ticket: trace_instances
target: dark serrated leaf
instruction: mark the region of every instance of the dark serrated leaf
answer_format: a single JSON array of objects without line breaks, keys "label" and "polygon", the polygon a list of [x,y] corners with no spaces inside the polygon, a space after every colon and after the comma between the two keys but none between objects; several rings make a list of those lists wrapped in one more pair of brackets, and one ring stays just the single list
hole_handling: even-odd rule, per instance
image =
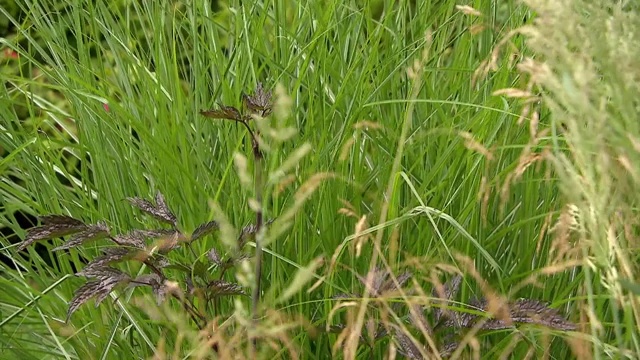
[{"label": "dark serrated leaf", "polygon": [[200,114],[206,117],[217,119],[224,119],[237,121],[242,122],[243,118],[239,110],[234,107],[230,106],[226,106],[219,103],[219,109],[215,109],[200,111]]},{"label": "dark serrated leaf", "polygon": [[[240,249],[249,241],[255,240],[255,236],[258,231],[258,226],[255,224],[250,224],[243,227],[239,236],[238,242]],[[273,223],[276,219],[269,219],[268,221],[264,222],[263,227],[267,227]]]},{"label": "dark serrated leaf", "polygon": [[84,271],[87,269],[93,269],[97,268],[106,267],[107,265],[121,261],[129,257],[132,253],[131,249],[116,247],[103,249],[103,255],[96,258],[85,266]]},{"label": "dark serrated leaf", "polygon": [[126,234],[121,234],[117,235],[113,238],[114,242],[119,245],[126,246],[130,246],[139,249],[144,249],[145,245],[145,237],[139,230],[135,230],[131,232]]},{"label": "dark serrated leaf", "polygon": [[[559,314],[557,310],[550,308],[545,304],[536,300],[526,299],[521,299],[513,303],[508,304],[509,312],[512,322],[521,324],[526,323],[540,325],[559,330],[574,330],[578,327],[567,320]],[[484,317],[481,328],[487,330],[493,330],[510,328],[514,327],[501,319]],[[474,314],[468,313],[463,313],[458,317],[460,326],[465,327],[470,327],[474,326],[480,317]],[[469,306],[475,310],[488,312],[488,303],[486,299],[474,300],[469,302]]]},{"label": "dark serrated leaf", "polygon": [[393,276],[389,276],[389,279],[382,284],[378,290],[380,294],[387,292],[391,292],[397,290],[399,290],[398,286],[401,288],[408,280],[412,276],[411,272],[406,271],[395,278]]},{"label": "dark serrated leaf", "polygon": [[124,273],[117,269],[107,266],[99,267],[93,266],[95,267],[86,267],[81,271],[75,274],[78,276],[82,276],[88,278],[98,278],[98,279],[114,277],[121,277]]},{"label": "dark serrated leaf", "polygon": [[[451,312],[452,314],[448,318],[444,326],[463,327],[472,327],[478,319],[478,315],[472,313],[466,312],[461,313],[457,312]],[[470,299],[467,306],[476,311],[485,311],[487,307],[487,300],[483,298],[479,299]]]},{"label": "dark serrated leaf", "polygon": [[110,269],[116,271],[106,271],[105,273],[110,275],[98,276],[97,280],[91,281],[87,283],[78,289],[76,291],[73,298],[70,302],[67,314],[67,322],[76,310],[90,299],[94,297],[96,298],[96,306],[98,306],[115,287],[130,280],[127,274],[125,274],[114,269]]},{"label": "dark serrated leaf", "polygon": [[389,273],[386,269],[377,268],[371,271],[364,277],[357,275],[358,278],[363,285],[368,289],[372,296],[380,296],[380,290],[383,285],[387,280]]},{"label": "dark serrated leaf", "polygon": [[98,224],[90,225],[83,229],[82,232],[78,233],[73,236],[67,241],[64,244],[53,249],[53,251],[58,251],[72,248],[82,244],[88,241],[90,241],[102,239],[108,236],[110,231],[106,223],[102,222],[96,223]]},{"label": "dark serrated leaf", "polygon": [[398,346],[398,352],[409,359],[418,360],[424,359],[421,353],[420,349],[412,340],[400,327],[394,326],[394,338]]},{"label": "dark serrated leaf", "polygon": [[82,231],[88,227],[81,221],[68,216],[58,215],[48,215],[40,217],[40,219],[43,224],[40,226],[29,229],[23,242],[19,245],[18,250],[22,250],[37,241],[53,239],[54,238],[75,234]]},{"label": "dark serrated leaf", "polygon": [[262,83],[259,82],[256,87],[255,91],[253,95],[248,95],[244,94],[243,98],[246,107],[252,111],[261,112],[262,116],[266,116],[270,113],[272,105],[271,98],[272,96],[271,91],[266,91],[263,87]]},{"label": "dark serrated leaf", "polygon": [[517,323],[527,323],[536,324],[559,330],[574,330],[578,327],[576,325],[566,320],[556,309],[550,308],[545,304],[536,300],[526,299],[519,299],[509,307],[512,320]]},{"label": "dark serrated leaf", "polygon": [[376,330],[374,338],[376,341],[388,335],[388,331],[383,324],[380,324]]},{"label": "dark serrated leaf", "polygon": [[225,296],[240,295],[246,295],[246,294],[242,287],[238,284],[229,282],[222,280],[215,280],[208,283],[207,290],[212,298],[215,297]]},{"label": "dark serrated leaf", "polygon": [[157,287],[162,284],[162,278],[158,274],[154,273],[145,274],[138,276],[130,282],[129,286],[131,287],[144,286]]},{"label": "dark serrated leaf", "polygon": [[159,305],[165,300],[166,296],[166,292],[164,288],[164,283],[162,278],[158,274],[153,273],[141,275],[132,280],[129,285],[130,287],[147,286],[151,287],[157,303]]},{"label": "dark serrated leaf", "polygon": [[223,263],[221,255],[218,252],[215,248],[213,248],[208,252],[207,256],[209,260],[215,264],[220,267]]},{"label": "dark serrated leaf", "polygon": [[445,290],[445,295],[447,300],[453,300],[453,299],[457,294],[459,290],[462,280],[462,276],[458,274],[456,274],[453,278],[448,281],[444,286]]},{"label": "dark serrated leaf", "polygon": [[185,282],[187,290],[187,292],[191,295],[193,295],[195,293],[196,289],[196,287],[195,287],[192,279],[191,276],[187,275],[186,277],[185,275]]},{"label": "dark serrated leaf", "polygon": [[156,196],[156,200],[159,204],[154,204],[144,199],[136,197],[130,197],[126,199],[132,205],[144,212],[163,222],[176,226],[176,217],[168,208],[161,193],[159,191]]},{"label": "dark serrated leaf", "polygon": [[181,232],[177,231],[158,237],[154,244],[158,248],[158,252],[162,254],[166,254],[175,249],[179,247],[182,242],[186,241],[184,236]]},{"label": "dark serrated leaf", "polygon": [[128,234],[124,235],[119,235],[114,238],[119,245],[130,245],[141,250],[138,255],[137,260],[144,261],[150,254],[146,246],[145,239],[151,239],[156,241],[151,246],[164,254],[178,247],[184,239],[184,235],[176,229],[158,229],[156,230],[135,230]]},{"label": "dark serrated leaf", "polygon": [[161,269],[167,267],[171,265],[171,264],[168,258],[164,256],[157,256],[159,257],[154,257],[154,261],[153,262],[157,268]]},{"label": "dark serrated leaf", "polygon": [[175,227],[177,226],[177,219],[174,213],[171,211],[166,203],[165,199],[161,192],[158,191],[155,198],[156,202],[157,209],[162,213],[163,218]]},{"label": "dark serrated leaf", "polygon": [[428,334],[432,334],[433,331],[430,324],[425,316],[423,307],[419,304],[413,304],[409,313],[409,317],[410,323],[422,332]]},{"label": "dark serrated leaf", "polygon": [[[440,295],[436,286],[432,291],[432,296],[437,299],[441,299],[446,301],[434,301],[438,304],[441,304],[442,306],[446,306],[446,303],[454,299],[458,292],[462,281],[462,275],[457,274],[443,285],[444,293]],[[437,307],[434,308],[433,314],[435,323],[438,323],[445,316],[450,319],[454,319],[454,315],[449,311],[445,309]]]},{"label": "dark serrated leaf", "polygon": [[327,331],[327,332],[331,333],[335,333],[337,334],[343,331],[346,327],[346,325],[342,324],[337,324],[335,325],[329,325]]},{"label": "dark serrated leaf", "polygon": [[239,240],[238,242],[241,249],[248,241],[249,241],[254,239],[258,229],[257,225],[253,224],[250,224],[243,227],[239,236]]},{"label": "dark serrated leaf", "polygon": [[171,229],[157,229],[155,230],[134,230],[134,233],[136,233],[136,236],[141,236],[142,238],[151,239],[155,239],[166,236],[175,234],[178,231]]},{"label": "dark serrated leaf", "polygon": [[69,227],[83,227],[85,224],[81,221],[71,217],[63,215],[57,215],[54,214],[50,215],[46,215],[38,217],[43,224],[52,225],[65,225]]},{"label": "dark serrated leaf", "polygon": [[444,358],[448,357],[456,350],[460,343],[456,342],[448,342],[441,348],[440,352],[440,356]]},{"label": "dark serrated leaf", "polygon": [[195,241],[200,239],[208,235],[219,228],[219,224],[215,221],[209,221],[209,222],[202,224],[196,228],[196,229],[191,236],[191,241]]},{"label": "dark serrated leaf", "polygon": [[152,214],[155,210],[155,205],[148,201],[144,199],[136,197],[129,197],[125,199],[132,205],[143,211]]}]

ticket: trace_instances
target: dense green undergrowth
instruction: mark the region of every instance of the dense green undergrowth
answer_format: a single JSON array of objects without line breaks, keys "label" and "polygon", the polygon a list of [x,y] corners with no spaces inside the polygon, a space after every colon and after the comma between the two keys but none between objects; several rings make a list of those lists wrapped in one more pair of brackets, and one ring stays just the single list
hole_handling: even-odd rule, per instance
[{"label": "dense green undergrowth", "polygon": [[[23,13],[19,23],[8,11],[2,15],[14,21],[15,34],[2,39],[3,61],[0,109],[0,221],[3,228],[0,306],[0,351],[3,359],[222,358],[525,358],[633,358],[640,349],[638,336],[636,186],[640,145],[638,123],[638,18],[624,2],[607,6],[576,0],[561,4],[553,1],[399,2],[256,2],[251,4],[191,2],[96,2],[17,1]],[[24,216],[40,217],[33,225],[20,224]]]}]

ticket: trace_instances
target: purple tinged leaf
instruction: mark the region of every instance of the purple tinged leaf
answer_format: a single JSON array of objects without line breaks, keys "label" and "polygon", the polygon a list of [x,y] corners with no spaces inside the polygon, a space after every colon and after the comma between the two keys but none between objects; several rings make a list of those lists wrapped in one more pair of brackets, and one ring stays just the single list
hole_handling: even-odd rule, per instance
[{"label": "purple tinged leaf", "polygon": [[88,227],[81,221],[64,215],[48,215],[40,217],[42,224],[43,225],[29,229],[23,242],[19,245],[18,250],[20,251],[37,241],[46,240],[73,234],[80,232]]},{"label": "purple tinged leaf", "polygon": [[201,239],[201,238],[210,234],[214,231],[219,229],[219,224],[215,221],[209,221],[209,222],[202,224],[196,228],[196,229],[191,236],[191,242]]},{"label": "purple tinged leaf", "polygon": [[130,246],[139,249],[145,249],[145,239],[156,239],[162,237],[173,235],[177,232],[173,229],[158,229],[156,230],[134,230],[129,233],[116,235],[113,239],[118,245],[125,246]]},{"label": "purple tinged leaf", "polygon": [[138,237],[139,236],[150,239],[155,239],[166,236],[175,234],[178,231],[171,229],[159,229],[155,230],[134,230]]},{"label": "purple tinged leaf", "polygon": [[222,258],[218,252],[215,248],[213,248],[208,252],[207,256],[210,261],[215,264],[219,267],[223,265],[223,263]]},{"label": "purple tinged leaf", "polygon": [[420,350],[420,349],[413,341],[400,327],[394,326],[394,338],[398,346],[398,352],[404,356],[410,359],[416,360],[420,360],[424,359]]},{"label": "purple tinged leaf", "polygon": [[410,323],[417,328],[423,333],[431,335],[433,332],[432,328],[424,314],[423,306],[419,304],[411,304],[411,310],[409,314]]},{"label": "purple tinged leaf", "polygon": [[397,290],[403,286],[410,278],[412,275],[412,273],[407,271],[398,276],[398,277],[394,279],[393,275],[383,284],[380,286],[379,293],[391,292]]},{"label": "purple tinged leaf", "polygon": [[108,296],[115,287],[122,283],[130,281],[130,279],[128,275],[115,269],[105,268],[111,270],[105,270],[101,276],[96,276],[97,280],[91,281],[77,289],[72,299],[69,304],[66,321],[68,322],[71,316],[76,310],[90,299],[94,297],[96,298],[96,307]]},{"label": "purple tinged leaf", "polygon": [[371,295],[375,296],[379,296],[381,288],[389,276],[389,272],[385,269],[376,268],[375,270],[371,271],[364,277],[357,275],[358,278],[365,287],[369,289]]},{"label": "purple tinged leaf", "polygon": [[459,345],[459,343],[455,342],[448,342],[442,347],[440,351],[440,355],[441,357],[446,358],[450,356],[456,350]]},{"label": "purple tinged leaf", "polygon": [[158,274],[154,273],[149,273],[151,274],[144,274],[137,277],[130,282],[129,287],[146,286],[154,287],[155,286],[160,286],[161,283],[162,285],[162,280],[160,276]]},{"label": "purple tinged leaf", "polygon": [[253,95],[248,95],[244,94],[243,99],[246,107],[250,110],[256,112],[261,112],[262,116],[266,116],[270,113],[272,105],[271,98],[272,96],[271,91],[266,91],[263,87],[262,83],[259,82],[256,87],[255,91]]},{"label": "purple tinged leaf", "polygon": [[161,192],[157,191],[155,199],[156,200],[157,208],[160,212],[161,214],[164,219],[175,227],[177,224],[177,218],[169,208],[166,203],[165,199]]},{"label": "purple tinged leaf", "polygon": [[337,324],[333,325],[329,325],[327,331],[329,333],[335,333],[337,334],[344,330],[346,327],[346,325],[342,324]]},{"label": "purple tinged leaf", "polygon": [[58,251],[72,248],[82,244],[88,241],[97,240],[102,239],[108,236],[110,231],[106,223],[102,222],[98,222],[97,224],[93,225],[86,226],[82,232],[78,233],[73,236],[66,242],[64,244],[53,249],[53,251]]},{"label": "purple tinged leaf", "polygon": [[[453,300],[457,294],[459,290],[462,280],[462,275],[457,274],[447,282],[443,286],[444,290],[444,294],[439,294],[438,289],[434,287],[432,292],[432,296],[437,299],[443,299],[435,302],[444,305],[449,301]],[[441,308],[434,308],[434,317],[435,323],[438,323],[444,316],[450,319],[454,320],[455,315],[449,311],[445,309]]]},{"label": "purple tinged leaf", "polygon": [[[250,224],[243,227],[239,236],[238,243],[241,249],[248,241],[256,239],[254,238],[258,230],[257,224]],[[273,223],[276,219],[269,219],[268,221],[264,222],[263,227],[267,227]]]},{"label": "purple tinged leaf", "polygon": [[136,197],[129,197],[125,199],[130,202],[129,203],[134,206],[145,212],[152,214],[155,210],[155,206],[150,202],[144,199]]},{"label": "purple tinged leaf", "polygon": [[39,217],[39,218],[43,224],[52,225],[65,225],[69,227],[83,227],[85,224],[81,221],[71,217],[63,215],[57,215],[47,215]]},{"label": "purple tinged leaf", "polygon": [[550,308],[545,304],[536,300],[524,299],[520,299],[510,305],[510,313],[513,321],[517,323],[527,323],[536,324],[559,330],[575,330],[578,326],[566,320],[556,309]]},{"label": "purple tinged leaf", "polygon": [[130,233],[126,234],[122,234],[116,235],[113,239],[116,244],[123,246],[130,246],[134,248],[140,249],[144,249],[145,245],[145,235],[141,234],[139,230],[135,230]]},{"label": "purple tinged leaf", "polygon": [[158,237],[154,245],[158,247],[158,252],[162,254],[166,254],[180,246],[180,244],[186,240],[183,234],[177,230],[166,235]]},{"label": "purple tinged leaf", "polygon": [[144,286],[148,286],[152,288],[152,291],[156,298],[157,305],[160,305],[166,298],[166,291],[163,280],[159,275],[154,273],[148,274],[140,275],[130,282],[130,287]]},{"label": "purple tinged leaf", "polygon": [[164,198],[159,191],[156,196],[156,200],[157,204],[155,205],[148,201],[141,198],[135,197],[126,198],[131,204],[144,212],[163,222],[171,224],[175,227],[177,222],[174,214],[170,211],[165,202]]},{"label": "purple tinged leaf", "polygon": [[[522,324],[525,323],[541,325],[554,329],[569,331],[574,330],[578,327],[574,323],[570,322],[560,315],[557,310],[550,308],[543,303],[536,300],[526,299],[521,299],[508,305],[509,309],[509,313],[513,322]],[[492,330],[512,328],[513,326],[500,319],[494,318],[485,318],[481,328],[487,330]],[[479,316],[469,313],[464,313],[459,316],[461,327],[473,327],[479,319]],[[479,310],[484,312],[488,312],[488,304],[486,299],[470,301],[469,306],[475,310]]]},{"label": "purple tinged leaf", "polygon": [[254,238],[254,237],[258,230],[257,225],[253,224],[250,224],[242,228],[239,238],[239,242],[241,249],[245,243],[248,241]]},{"label": "purple tinged leaf", "polygon": [[[387,292],[398,290],[396,283],[401,287],[408,281],[412,275],[410,272],[405,272],[394,279],[393,275],[387,269],[377,268],[364,277],[357,275],[362,284],[367,287],[373,296],[379,296]],[[372,275],[371,284],[367,284],[368,277]]]},{"label": "purple tinged leaf", "polygon": [[223,119],[236,121],[243,122],[243,118],[239,110],[234,107],[230,106],[225,106],[220,104],[218,109],[213,109],[199,112],[200,114],[206,117],[217,119]]},{"label": "purple tinged leaf", "polygon": [[243,289],[240,285],[222,280],[214,280],[209,283],[207,289],[212,297],[228,296],[235,295],[247,295]]},{"label": "purple tinged leaf", "polygon": [[153,262],[157,268],[158,267],[160,269],[170,266],[171,264],[167,258],[163,256],[161,257],[156,257]]},{"label": "purple tinged leaf", "polygon": [[187,290],[187,292],[191,295],[193,295],[195,293],[196,289],[190,276],[186,276],[185,278],[185,282]]},{"label": "purple tinged leaf", "polygon": [[119,277],[125,275],[127,275],[117,269],[108,266],[102,267],[97,267],[86,267],[81,271],[75,274],[78,276],[82,276],[88,278],[98,278],[98,279],[114,277]]},{"label": "purple tinged leaf", "polygon": [[83,271],[86,271],[86,269],[92,269],[106,267],[107,265],[121,261],[132,255],[131,250],[126,248],[115,247],[113,248],[107,248],[103,250],[103,254],[87,264]]}]

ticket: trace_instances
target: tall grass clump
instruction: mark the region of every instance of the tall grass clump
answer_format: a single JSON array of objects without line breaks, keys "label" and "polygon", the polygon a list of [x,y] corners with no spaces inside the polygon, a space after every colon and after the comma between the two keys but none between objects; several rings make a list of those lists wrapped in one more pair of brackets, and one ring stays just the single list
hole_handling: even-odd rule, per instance
[{"label": "tall grass clump", "polygon": [[[561,358],[632,354],[637,338],[626,326],[636,323],[633,202],[626,195],[635,185],[633,105],[617,98],[634,90],[613,62],[627,59],[625,74],[633,74],[632,47],[603,45],[599,38],[610,32],[621,45],[634,17],[624,8],[576,7],[577,12],[551,2],[526,5],[513,1],[477,2],[476,7],[449,2],[382,1],[167,2],[20,1],[21,17],[0,9],[16,30],[1,43],[13,55],[2,74],[0,189],[3,263],[0,283],[9,290],[0,293],[0,349],[7,358],[33,359],[52,358],[348,358]],[[615,18],[588,42],[594,17]],[[614,114],[629,121],[610,128]]]}]

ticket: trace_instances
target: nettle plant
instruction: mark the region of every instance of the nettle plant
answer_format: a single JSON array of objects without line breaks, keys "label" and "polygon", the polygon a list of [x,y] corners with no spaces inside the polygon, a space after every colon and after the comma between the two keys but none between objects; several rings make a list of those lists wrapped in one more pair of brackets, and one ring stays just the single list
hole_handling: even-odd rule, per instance
[{"label": "nettle plant", "polygon": [[[93,297],[97,306],[110,294],[117,289],[125,287],[150,287],[159,304],[169,297],[177,299],[200,330],[215,316],[219,314],[216,307],[221,297],[238,296],[248,296],[247,288],[253,286],[252,298],[253,310],[257,314],[261,288],[260,284],[262,247],[258,240],[264,237],[263,228],[274,221],[263,221],[262,203],[262,165],[263,153],[260,145],[266,143],[250,123],[266,117],[272,113],[272,94],[258,84],[253,95],[243,95],[245,113],[234,107],[220,105],[219,109],[201,111],[202,115],[212,118],[231,120],[245,126],[250,136],[255,166],[255,193],[251,200],[252,208],[256,213],[256,222],[244,227],[234,240],[222,239],[221,248],[211,248],[206,255],[208,262],[200,260],[187,264],[178,262],[170,256],[171,252],[185,247],[195,254],[192,244],[229,224],[210,221],[198,226],[190,236],[179,230],[177,216],[168,206],[162,193],[158,191],[153,202],[139,197],[126,198],[131,205],[164,224],[165,228],[137,229],[121,234],[114,234],[104,221],[88,224],[78,219],[64,215],[48,215],[39,217],[41,225],[30,230],[17,250],[22,250],[38,241],[48,240],[68,236],[67,240],[52,251],[73,249],[93,241],[108,240],[112,245],[101,249],[102,254],[86,264],[76,275],[88,278],[87,282],[77,290],[69,303],[67,321],[75,311]],[[242,284],[225,280],[225,274],[243,261],[255,256],[255,284]],[[128,261],[137,262],[146,266],[147,274],[133,276],[115,267],[119,263]],[[245,186],[251,183],[246,168],[247,159],[236,153],[236,163]],[[248,241],[256,241],[256,251],[252,254],[245,246]],[[207,315],[195,303],[206,303]],[[170,276],[177,273],[184,273],[182,277]],[[257,124],[259,129],[269,126]]]}]

